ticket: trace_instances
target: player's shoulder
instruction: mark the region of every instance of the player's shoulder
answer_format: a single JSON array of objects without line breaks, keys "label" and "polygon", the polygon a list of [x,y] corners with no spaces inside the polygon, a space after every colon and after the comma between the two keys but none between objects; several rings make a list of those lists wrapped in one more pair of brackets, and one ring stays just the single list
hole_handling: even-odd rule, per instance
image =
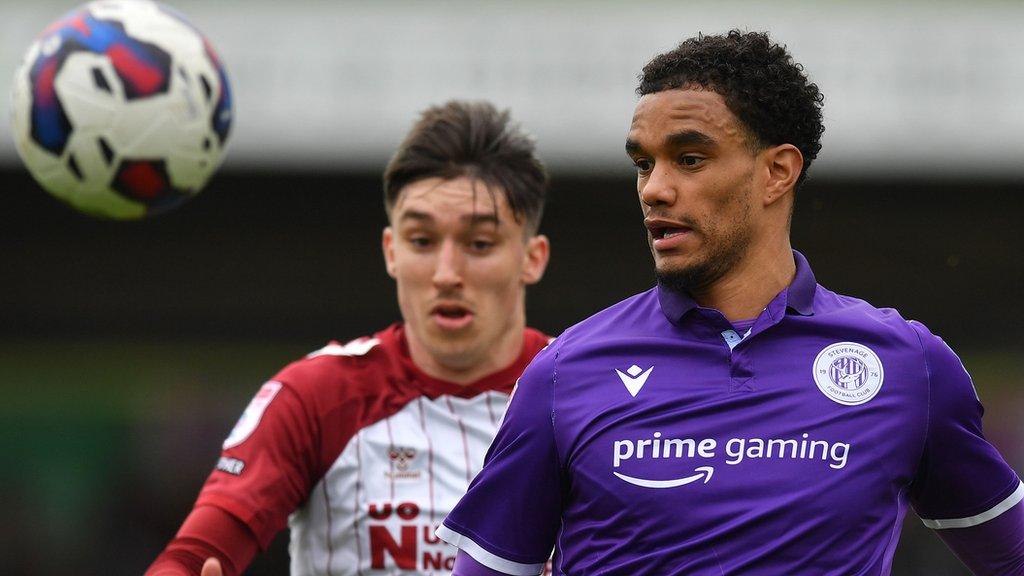
[{"label": "player's shoulder", "polygon": [[396,348],[392,340],[392,327],[373,335],[357,338],[344,343],[333,341],[286,366],[275,375],[273,380],[282,384],[306,400],[342,400],[349,398],[387,394],[390,387],[398,380],[396,376],[400,369]]},{"label": "player's shoulder", "polygon": [[922,322],[904,317],[897,309],[890,307],[879,307],[861,298],[840,294],[819,286],[816,295],[814,315],[816,321],[830,324],[839,328],[846,328],[873,333],[876,338],[897,346],[904,345],[916,351],[925,352],[932,351],[937,347],[948,348],[942,340],[928,329]]}]

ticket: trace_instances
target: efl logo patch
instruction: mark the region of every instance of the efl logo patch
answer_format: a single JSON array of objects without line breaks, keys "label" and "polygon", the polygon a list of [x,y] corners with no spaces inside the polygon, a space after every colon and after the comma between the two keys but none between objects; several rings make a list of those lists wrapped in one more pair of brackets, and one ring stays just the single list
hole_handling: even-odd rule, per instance
[{"label": "efl logo patch", "polygon": [[282,387],[280,382],[271,381],[264,384],[249,404],[223,444],[223,449],[228,449],[238,445],[245,441],[257,427],[265,410]]},{"label": "efl logo patch", "polygon": [[851,342],[839,342],[824,348],[815,358],[812,369],[814,379],[820,391],[835,402],[850,406],[863,404],[875,397],[882,387],[884,376],[883,366],[877,355],[869,348],[863,345]]}]

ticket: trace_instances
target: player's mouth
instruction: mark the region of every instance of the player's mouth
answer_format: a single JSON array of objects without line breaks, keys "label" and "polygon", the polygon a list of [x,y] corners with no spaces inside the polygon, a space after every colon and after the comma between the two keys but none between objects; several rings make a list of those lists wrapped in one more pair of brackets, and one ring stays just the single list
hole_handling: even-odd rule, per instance
[{"label": "player's mouth", "polygon": [[431,308],[430,315],[436,326],[444,330],[451,330],[451,331],[463,329],[471,323],[474,317],[473,312],[465,306],[457,303],[440,303]]},{"label": "player's mouth", "polygon": [[680,246],[689,238],[695,234],[692,228],[683,224],[661,219],[649,218],[645,220],[645,225],[649,232],[654,250],[659,251],[671,250]]}]

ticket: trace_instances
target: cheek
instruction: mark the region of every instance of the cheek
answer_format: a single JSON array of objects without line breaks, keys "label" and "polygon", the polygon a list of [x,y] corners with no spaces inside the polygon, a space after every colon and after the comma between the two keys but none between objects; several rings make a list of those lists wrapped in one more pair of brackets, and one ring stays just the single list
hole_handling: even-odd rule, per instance
[{"label": "cheek", "polygon": [[430,282],[433,272],[433,267],[430,258],[422,255],[396,253],[393,268],[393,275],[396,281],[399,285],[399,289],[416,287]]},{"label": "cheek", "polygon": [[711,196],[713,200],[710,207],[721,228],[731,228],[746,221],[749,211],[751,199],[751,172],[735,170],[728,173],[713,183],[714,192]]},{"label": "cheek", "polygon": [[469,281],[474,285],[500,298],[509,292],[513,292],[518,288],[522,271],[521,262],[524,255],[516,254],[482,260],[471,270]]}]

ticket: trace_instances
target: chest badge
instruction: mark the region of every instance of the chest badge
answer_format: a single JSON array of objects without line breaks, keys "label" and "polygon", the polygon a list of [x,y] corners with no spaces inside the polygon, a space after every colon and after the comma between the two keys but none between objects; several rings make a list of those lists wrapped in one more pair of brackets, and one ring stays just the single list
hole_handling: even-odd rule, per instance
[{"label": "chest badge", "polygon": [[882,387],[884,376],[883,366],[877,354],[866,346],[851,342],[839,342],[826,347],[815,358],[812,369],[813,376],[819,390],[827,397],[840,404],[851,406],[863,404],[875,397]]},{"label": "chest badge", "polygon": [[654,367],[653,365],[645,371],[635,364],[627,369],[625,373],[617,369],[615,371],[631,396],[635,398],[646,382]]},{"label": "chest badge", "polygon": [[388,457],[390,461],[390,470],[385,471],[385,476],[394,479],[407,479],[405,480],[418,479],[421,475],[421,471],[410,468],[417,455],[417,451],[414,448],[405,446],[391,446],[388,451]]}]

